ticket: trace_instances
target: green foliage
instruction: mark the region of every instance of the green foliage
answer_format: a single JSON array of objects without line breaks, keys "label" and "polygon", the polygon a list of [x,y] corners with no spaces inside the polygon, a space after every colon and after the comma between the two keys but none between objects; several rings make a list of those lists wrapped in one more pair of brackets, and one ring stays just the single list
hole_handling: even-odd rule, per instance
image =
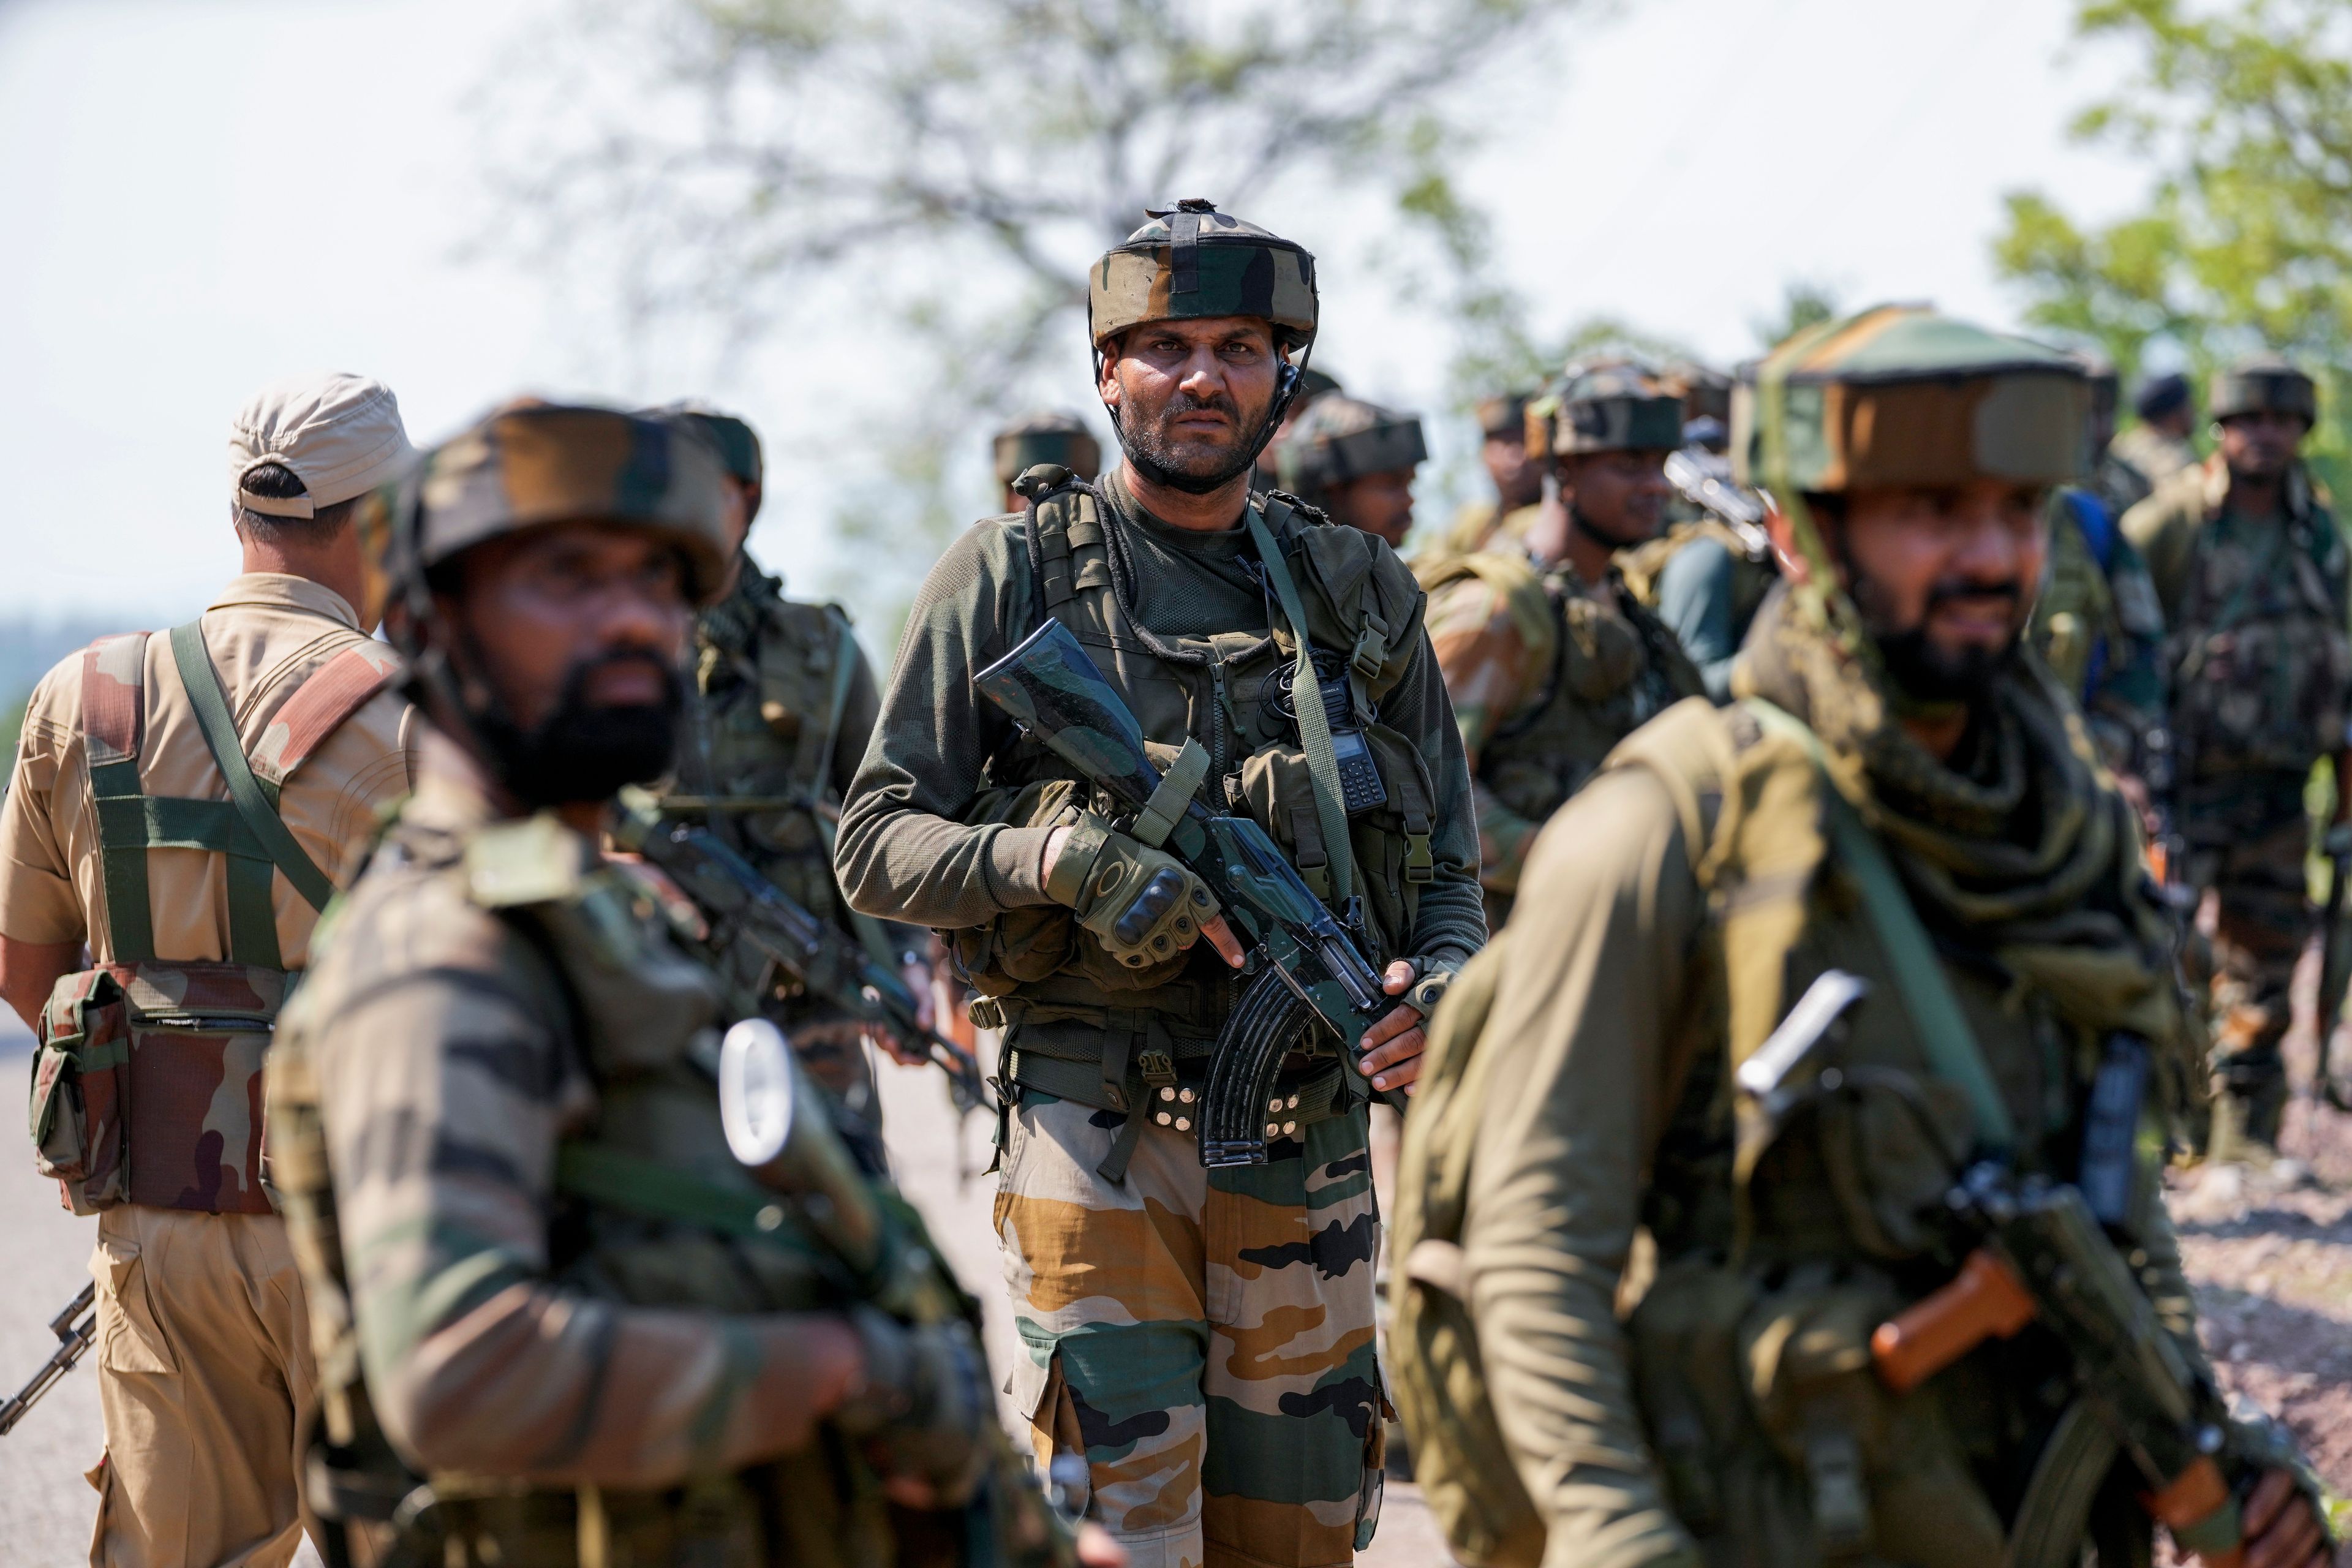
[{"label": "green foliage", "polygon": [[2258,347],[2276,347],[2297,358],[2322,384],[2322,423],[2307,449],[2323,476],[2341,494],[2352,446],[2352,6],[2340,0],[2240,0],[2222,5],[2189,5],[2179,0],[2078,0],[2076,28],[2084,38],[2116,41],[2135,51],[2137,66],[2117,95],[2077,117],[2076,134],[2125,146],[2147,158],[2157,176],[2144,209],[2107,225],[2085,226],[2033,192],[2009,197],[2009,226],[1994,248],[1999,269],[2025,285],[2034,322],[2103,349],[2129,380],[2158,342],[2201,374]]},{"label": "green foliage", "polygon": [[1801,330],[1837,318],[1841,310],[1836,293],[1827,283],[1794,279],[1784,286],[1782,304],[1778,315],[1755,318],[1749,324],[1760,348],[1769,350]]}]

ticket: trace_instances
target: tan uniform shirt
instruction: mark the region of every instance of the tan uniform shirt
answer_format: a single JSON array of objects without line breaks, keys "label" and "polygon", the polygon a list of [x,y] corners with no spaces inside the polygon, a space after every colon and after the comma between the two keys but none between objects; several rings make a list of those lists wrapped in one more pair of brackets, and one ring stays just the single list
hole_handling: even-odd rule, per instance
[{"label": "tan uniform shirt", "polygon": [[[82,727],[82,656],[79,651],[52,668],[30,697],[10,787],[0,810],[0,933],[25,942],[88,942],[93,962],[107,962],[111,950]],[[248,574],[234,578],[202,617],[203,637],[249,753],[270,720],[317,668],[361,637],[354,612],[339,595],[310,580],[280,574]],[[371,838],[378,809],[408,791],[413,709],[387,689],[346,721],[288,780],[279,802],[281,816],[312,861],[339,880],[350,858]],[[139,766],[149,795],[226,799],[227,787],[205,742],[165,636],[158,632],[145,647],[147,710]],[[228,928],[225,857],[200,849],[154,849],[147,852],[155,952],[176,962],[225,959]],[[280,872],[272,883],[280,952],[289,968],[302,967],[316,912]]]}]

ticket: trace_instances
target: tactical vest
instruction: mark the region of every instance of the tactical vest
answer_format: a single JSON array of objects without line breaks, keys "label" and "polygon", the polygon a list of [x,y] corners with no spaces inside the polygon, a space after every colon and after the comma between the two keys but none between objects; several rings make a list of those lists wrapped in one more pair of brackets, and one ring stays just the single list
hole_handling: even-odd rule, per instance
[{"label": "tactical vest", "polygon": [[1523,818],[1541,823],[1588,781],[1620,741],[1678,700],[1702,692],[1702,683],[1672,635],[1637,601],[1612,571],[1605,605],[1584,591],[1572,568],[1562,564],[1540,574],[1520,556],[1498,553],[1454,558],[1424,570],[1423,582],[1429,591],[1474,575],[1503,594],[1508,613],[1525,638],[1537,626],[1546,628],[1541,643],[1528,639],[1544,675],[1541,688],[1498,724],[1481,751],[1476,776],[1502,805]]},{"label": "tactical vest", "polygon": [[1761,555],[1740,534],[1709,512],[1675,524],[1664,534],[1618,554],[1614,561],[1627,588],[1638,604],[1654,613],[1659,604],[1659,583],[1669,563],[1688,545],[1701,539],[1715,541],[1729,552],[1733,562],[1733,627],[1742,637],[1772,588],[1780,580],[1779,570],[1768,552]]},{"label": "tactical vest", "polygon": [[[145,632],[100,639],[82,655],[81,714],[112,961],[58,980],[43,1011],[29,1111],[38,1172],[57,1180],[74,1212],[88,1215],[125,1203],[211,1213],[268,1214],[261,1097],[262,1059],[289,981],[279,957],[272,877],[280,870],[315,910],[323,907],[334,889],[278,816],[279,792],[302,763],[392,679],[397,660],[389,648],[354,632],[316,665],[277,711],[249,758],[195,621],[168,634],[177,669],[229,799],[154,797],[144,793],[139,770],[149,697]],[[149,849],[198,849],[225,857],[228,936],[224,962],[176,961],[155,952],[146,859]]]},{"label": "tactical vest", "polygon": [[[1295,647],[1286,626],[1187,640],[1167,659],[1127,615],[1115,587],[1108,510],[1090,489],[1071,485],[1034,503],[1026,521],[1037,624],[1055,616],[1072,631],[1137,715],[1155,760],[1165,767],[1191,737],[1208,752],[1204,805],[1256,819],[1317,890],[1328,896],[1331,858],[1322,832],[1296,714]],[[1251,499],[1282,547],[1308,622],[1308,638],[1335,730],[1360,731],[1373,768],[1348,787],[1349,842],[1367,953],[1378,967],[1409,952],[1421,889],[1433,879],[1433,779],[1413,740],[1379,721],[1379,703],[1402,677],[1417,647],[1421,595],[1410,574],[1370,537],[1328,522],[1279,495]],[[1016,1068],[1054,1094],[1123,1111],[1143,1081],[1164,1085],[1204,1076],[1210,1047],[1238,994],[1231,973],[1207,945],[1137,971],[1115,962],[1065,908],[1045,906],[1009,911],[986,924],[951,933],[959,970],[983,996],[971,1014],[982,1026],[1012,1027]],[[1117,811],[1041,744],[1022,737],[993,757],[967,821],[1042,826],[1074,820],[1080,810]]]},{"label": "tactical vest", "polygon": [[[1912,917],[1907,941],[1880,900],[1908,899],[1883,853],[1860,852],[1861,824],[1824,781],[1796,721],[1686,702],[1623,746],[1611,764],[1648,771],[1672,797],[1712,928],[1679,1003],[1698,1038],[1726,1043],[1683,1065],[1642,1205],[1658,1264],[1628,1323],[1630,1372],[1646,1436],[1677,1516],[1702,1541],[1738,1544],[1740,1563],[1853,1562],[1945,1568],[2003,1562],[2011,1523],[2091,1503],[2077,1477],[2037,1479],[2035,1457],[2073,1403],[2067,1361],[2039,1327],[1982,1345],[1907,1395],[1889,1394],[1872,1371],[1872,1331],[1951,1278],[1956,1262],[1926,1226],[1979,1136],[1975,1100],[1989,1090],[2005,1108],[2019,1169],[2070,1179],[2081,1112],[2104,1041],[2067,1012],[2074,996],[2112,993],[2116,975],[2008,976],[1985,954],[1973,965],[1943,961]],[[1486,1396],[1459,1243],[1490,1063],[1475,1049],[1484,1010],[1511,952],[1508,931],[1460,978],[1436,1019],[1399,1177],[1392,1343],[1401,1344],[1398,1399],[1423,1454],[1443,1448],[1430,1501],[1465,1559],[1496,1568],[1530,1568],[1543,1555],[1543,1528],[1517,1479]],[[1832,968],[1861,977],[1870,988],[1827,1047],[1836,1069],[1773,1117],[1734,1097],[1731,1078],[1813,982]],[[2094,1531],[2146,1531],[2126,1498],[2101,1500]],[[2162,1201],[2152,1160],[2142,1158],[2133,1211],[2145,1224]],[[1966,1037],[1982,1045],[1975,1079],[1951,1058]],[[1905,999],[1936,988],[1956,999],[1950,1013]],[[2163,976],[2147,980],[2147,1007],[2165,1005]],[[1922,964],[1940,966],[1942,980],[1923,987]]]},{"label": "tactical vest", "polygon": [[[597,1093],[595,1126],[558,1149],[547,1275],[563,1292],[630,1305],[734,1315],[840,1310],[853,1299],[838,1265],[797,1235],[777,1195],[759,1184],[730,1154],[711,1070],[722,1004],[714,978],[671,942],[645,885],[615,864],[583,868],[581,840],[544,816],[485,827],[457,847],[436,836],[393,834],[418,874],[461,879],[468,900],[493,910],[534,956],[526,976],[533,1016],[552,1020]],[[615,1568],[622,1563],[709,1563],[713,1568],[946,1568],[961,1563],[1014,1568],[1025,1559],[988,1542],[986,1520],[971,1539],[935,1540],[889,1506],[871,1468],[827,1426],[809,1447],[737,1473],[702,1474],[673,1489],[529,1488],[500,1478],[415,1474],[391,1447],[368,1402],[327,1154],[311,1029],[293,1029],[269,1058],[273,1158],[320,1342],[320,1420],[310,1468],[310,1500],[322,1516],[404,1556],[360,1559],[497,1568]]]},{"label": "tactical vest", "polygon": [[2263,546],[2221,542],[2211,521],[2197,528],[2189,552],[2186,589],[2166,650],[2174,676],[2174,731],[2189,783],[2259,772],[2300,774],[2343,746],[2352,706],[2352,638],[2347,632],[2347,552],[2331,518],[2315,504],[2294,506]]}]

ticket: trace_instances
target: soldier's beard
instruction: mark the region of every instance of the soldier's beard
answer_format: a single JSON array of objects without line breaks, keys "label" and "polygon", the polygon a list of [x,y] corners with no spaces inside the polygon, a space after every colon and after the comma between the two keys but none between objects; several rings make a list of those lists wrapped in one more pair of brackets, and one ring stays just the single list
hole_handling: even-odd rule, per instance
[{"label": "soldier's beard", "polygon": [[1203,400],[1178,391],[1149,426],[1116,419],[1116,426],[1128,464],[1149,482],[1195,496],[1213,492],[1252,468],[1269,435],[1275,411],[1271,408],[1254,438],[1239,440],[1222,454],[1179,454],[1168,433],[1177,416],[1206,408],[1222,412],[1231,418],[1237,432],[1244,427],[1236,403],[1223,394]]},{"label": "soldier's beard", "polygon": [[[608,798],[625,784],[656,779],[671,765],[684,697],[677,672],[642,652],[618,651],[581,661],[568,671],[556,708],[528,730],[515,723],[501,704],[475,716],[473,727],[502,784],[520,801],[533,808]],[[653,704],[614,705],[591,703],[586,697],[586,682],[598,668],[615,664],[656,665],[662,672],[663,698]]]},{"label": "soldier's beard", "polygon": [[1973,703],[1988,692],[1995,680],[2014,663],[2022,637],[2021,625],[1998,648],[1971,644],[1956,650],[1937,647],[1929,637],[1926,626],[1938,605],[1955,600],[2002,595],[2017,606],[2023,604],[2022,587],[2015,582],[1987,584],[1952,579],[1935,584],[1916,624],[1898,630],[1892,628],[1885,609],[1886,595],[1874,580],[1858,572],[1853,574],[1851,595],[1877,649],[1887,676],[1902,695],[1922,703]]}]

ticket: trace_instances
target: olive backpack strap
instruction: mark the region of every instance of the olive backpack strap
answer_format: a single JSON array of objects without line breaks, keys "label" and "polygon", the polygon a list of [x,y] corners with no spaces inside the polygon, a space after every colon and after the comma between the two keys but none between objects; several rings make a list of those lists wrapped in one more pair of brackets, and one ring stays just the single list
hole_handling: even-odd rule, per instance
[{"label": "olive backpack strap", "polygon": [[[1353,866],[1344,795],[1328,716],[1320,700],[1303,695],[1294,704],[1313,789],[1314,803],[1327,853],[1333,903],[1343,906],[1353,893]],[[1296,652],[1295,691],[1304,694],[1319,692],[1320,679],[1314,667],[1307,616],[1280,543],[1255,505],[1244,509],[1246,525],[1293,636]]]},{"label": "olive backpack strap", "polygon": [[1746,705],[1764,728],[1798,741],[1812,757],[1820,782],[1823,825],[1838,859],[1853,879],[1874,933],[1895,973],[1908,1016],[1935,1074],[1960,1090],[1969,1101],[1980,1143],[1992,1152],[2014,1150],[2017,1141],[2013,1121],[1970,1031],[1931,940],[1882,844],[1827,775],[1820,739],[1800,720],[1768,701],[1751,697]]},{"label": "olive backpack strap", "polygon": [[145,713],[144,664],[148,633],[139,632],[98,639],[84,652],[81,680],[81,721],[98,835],[98,848],[112,955],[118,963],[135,963],[155,957],[146,860],[149,841],[147,812],[139,764]]},{"label": "olive backpack strap", "polygon": [[[334,891],[332,882],[302,848],[278,814],[277,786],[263,784],[245,754],[226,695],[201,637],[200,621],[174,627],[170,635],[175,662],[204,739],[226,784],[236,814],[251,843],[258,847],[264,868],[258,876],[236,877],[237,861],[251,858],[238,850],[230,850],[232,877],[229,890],[234,936],[240,896],[251,900],[258,883],[258,896],[265,910],[271,904],[267,867],[275,866],[314,909],[323,909]],[[261,963],[262,959],[240,954],[238,962]],[[274,918],[269,946],[275,950]]]}]

